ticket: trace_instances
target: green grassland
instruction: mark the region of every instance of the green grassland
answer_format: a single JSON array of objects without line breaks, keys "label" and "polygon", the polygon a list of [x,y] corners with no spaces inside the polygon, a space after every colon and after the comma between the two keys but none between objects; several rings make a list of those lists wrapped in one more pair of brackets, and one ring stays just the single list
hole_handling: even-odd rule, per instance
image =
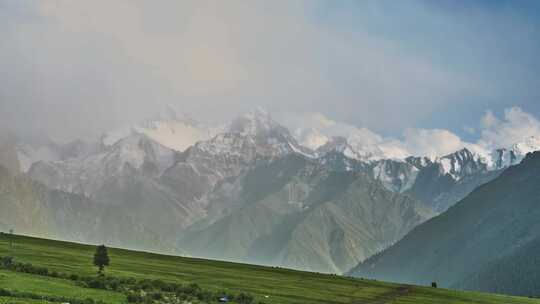
[{"label": "green grassland", "polygon": [[[0,270],[0,287],[9,290],[14,290],[28,292],[36,294],[54,296],[58,295],[71,298],[80,298],[78,299],[92,298],[96,300],[102,300],[109,303],[125,303],[125,297],[123,294],[109,291],[78,287],[73,282],[66,280],[58,279],[8,271]],[[61,290],[61,294],[57,292]]]},{"label": "green grassland", "polygon": [[[265,303],[318,303],[322,304],[339,303],[377,304],[390,303],[429,303],[444,304],[473,303],[477,304],[488,303],[500,304],[525,303],[540,303],[540,300],[525,298],[457,291],[424,287],[394,284],[276,268],[155,254],[118,249],[109,249],[111,264],[105,272],[111,276],[155,279],[178,283],[196,283],[202,287],[211,290],[226,290],[251,293],[256,299]],[[91,264],[95,247],[86,245],[27,237],[2,235],[0,239],[0,256],[13,256],[18,261],[28,263],[55,271],[72,274],[92,276],[96,274],[96,268]],[[125,303],[126,299],[123,293],[80,287],[68,280],[0,270],[0,288],[16,291],[83,299],[91,298],[109,303]],[[44,301],[23,300],[0,297],[0,303],[49,303]],[[13,248],[9,247],[8,237],[13,237]]]},{"label": "green grassland", "polygon": [[41,300],[34,300],[20,299],[16,299],[4,297],[0,297],[0,304],[51,304],[51,302],[49,302]]}]

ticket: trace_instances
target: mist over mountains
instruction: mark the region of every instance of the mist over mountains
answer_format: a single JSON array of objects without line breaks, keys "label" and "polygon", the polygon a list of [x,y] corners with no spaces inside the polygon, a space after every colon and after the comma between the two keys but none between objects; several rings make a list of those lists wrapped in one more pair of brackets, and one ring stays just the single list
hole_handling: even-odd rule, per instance
[{"label": "mist over mountains", "polygon": [[4,201],[0,225],[5,229],[12,227],[22,233],[93,243],[105,243],[116,246],[286,267],[330,273],[342,273],[400,240],[417,225],[444,211],[465,197],[477,187],[495,178],[507,167],[519,163],[527,151],[536,149],[534,137],[505,149],[479,154],[465,148],[441,157],[410,156],[402,159],[380,158],[344,137],[332,137],[315,149],[305,146],[285,127],[278,123],[265,111],[258,109],[240,117],[221,127],[207,126],[170,110],[158,117],[122,130],[107,132],[96,142],[77,141],[68,143],[5,141],[2,145],[2,193]]},{"label": "mist over mountains", "polygon": [[[412,284],[474,290],[540,298],[540,227],[539,223],[540,183],[540,2],[536,1],[344,1],[188,1],[24,1],[0,1],[0,168],[0,235],[16,234],[207,259],[270,266],[267,271],[278,274],[277,267],[339,275],[362,291],[347,298],[348,289],[335,289],[343,301],[387,301],[430,301],[425,293],[451,295],[451,301],[461,301],[461,293],[407,285]],[[131,296],[167,302],[170,298],[129,287],[119,291]],[[289,283],[280,282],[254,292],[257,301],[272,302],[283,300],[266,291]],[[290,302],[299,301],[295,293],[313,293],[314,285],[298,291],[286,288]],[[367,285],[347,276],[386,281]],[[210,285],[189,280],[211,290],[223,287],[216,280]],[[471,294],[482,303],[498,296]],[[11,251],[11,238],[8,254],[24,266],[25,261]],[[118,293],[118,284],[112,283],[107,288]],[[386,289],[387,281],[396,281],[396,286]],[[376,292],[361,286],[381,286]]]}]

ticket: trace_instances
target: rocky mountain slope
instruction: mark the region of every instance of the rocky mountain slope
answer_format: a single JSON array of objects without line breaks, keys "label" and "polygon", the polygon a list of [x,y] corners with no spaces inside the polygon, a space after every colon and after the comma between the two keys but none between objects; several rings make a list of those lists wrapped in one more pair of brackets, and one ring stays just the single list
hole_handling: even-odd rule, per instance
[{"label": "rocky mountain slope", "polygon": [[388,191],[379,182],[362,172],[341,170],[334,163],[317,161],[294,153],[274,161],[261,163],[240,177],[240,185],[236,193],[230,193],[239,201],[233,210],[224,210],[221,200],[209,206],[214,213],[223,215],[216,220],[188,231],[178,244],[182,249],[196,256],[201,256],[251,262],[324,272],[340,273],[403,237],[410,229],[432,216],[431,211],[410,197]]}]

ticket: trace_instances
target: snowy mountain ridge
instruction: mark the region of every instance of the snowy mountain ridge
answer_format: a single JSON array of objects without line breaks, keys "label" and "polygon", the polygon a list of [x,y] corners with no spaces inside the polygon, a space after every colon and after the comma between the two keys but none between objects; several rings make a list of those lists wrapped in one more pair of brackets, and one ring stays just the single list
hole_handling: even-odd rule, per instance
[{"label": "snowy mountain ridge", "polygon": [[[219,127],[209,127],[198,122],[169,108],[157,117],[130,127],[105,133],[101,138],[100,144],[92,145],[80,143],[73,143],[68,147],[56,145],[45,145],[36,147],[20,144],[18,150],[19,161],[24,172],[29,171],[34,163],[41,162],[40,166],[63,167],[68,173],[57,173],[62,179],[73,178],[74,171],[89,174],[93,169],[84,167],[98,166],[99,160],[109,154],[105,160],[109,169],[98,169],[102,172],[117,172],[125,163],[136,169],[141,168],[146,159],[157,161],[157,172],[163,172],[167,165],[172,166],[173,154],[190,151],[191,159],[197,159],[211,167],[216,165],[220,167],[226,164],[227,170],[238,173],[241,167],[259,157],[274,158],[293,153],[310,158],[322,158],[330,152],[336,152],[372,168],[372,176],[380,181],[390,190],[397,192],[407,191],[414,184],[419,171],[429,166],[435,166],[440,176],[448,176],[455,181],[482,172],[499,170],[520,162],[528,152],[540,150],[540,138],[532,137],[503,149],[498,149],[488,152],[477,147],[469,147],[442,157],[424,157],[388,158],[380,147],[359,142],[351,138],[336,136],[326,139],[324,144],[313,150],[299,143],[297,137],[292,135],[287,128],[276,122],[269,113],[261,109],[257,109],[235,119],[227,125]],[[348,170],[354,170],[355,166],[349,164],[343,167]],[[154,148],[145,150],[141,146],[148,145]],[[160,160],[160,155],[165,155],[166,161]],[[111,158],[120,163],[115,164],[110,163]],[[72,189],[76,186],[71,185],[63,190]],[[83,179],[92,179],[89,175]]]},{"label": "snowy mountain ridge", "polygon": [[93,154],[81,157],[54,161],[40,161],[33,163],[27,172],[31,177],[41,182],[50,188],[84,195],[91,196],[113,177],[121,175],[130,168],[143,171],[149,175],[160,175],[174,163],[176,152],[159,144],[142,134],[135,134],[120,140],[113,145]]},{"label": "snowy mountain ridge", "polygon": [[223,128],[210,126],[200,123],[191,118],[185,114],[179,114],[169,106],[165,112],[152,119],[149,119],[138,124],[121,128],[104,133],[101,138],[102,145],[107,146],[111,146],[120,140],[134,134],[143,134],[163,146],[178,152],[184,151],[191,146],[200,141],[207,140],[221,132]]},{"label": "snowy mountain ridge", "polygon": [[[497,177],[502,167],[517,163],[525,152],[539,148],[534,138],[518,143],[498,154],[500,161],[490,158],[490,154],[469,147],[441,157],[379,158],[383,149],[343,137],[332,137],[315,151],[303,146],[289,130],[277,122],[266,112],[259,109],[236,119],[213,134],[208,133],[201,139],[186,130],[210,130],[191,120],[171,113],[130,127],[126,132],[109,133],[94,145],[58,146],[58,159],[42,159],[32,164],[26,176],[49,189],[88,199],[92,203],[83,206],[106,217],[107,233],[98,235],[113,244],[168,248],[189,248],[190,253],[215,254],[219,258],[242,257],[244,262],[267,257],[264,253],[250,250],[266,235],[272,234],[284,254],[291,254],[291,259],[272,260],[282,255],[277,252],[266,263],[335,272],[341,272],[401,238],[405,232],[426,219],[446,210],[479,186]],[[372,219],[374,215],[386,220],[390,229],[375,239],[356,233],[361,231],[382,232]],[[222,235],[222,240],[227,240],[229,235],[241,240],[240,244],[216,243],[214,235]],[[336,241],[346,260],[333,260]],[[289,242],[286,236],[294,231],[297,235]],[[336,237],[333,231],[339,231],[346,238]],[[319,257],[331,257],[331,262],[323,261]],[[70,205],[60,206],[62,211],[69,210]],[[303,259],[313,249],[313,257]],[[285,225],[292,219],[295,225]],[[350,251],[359,247],[362,252]],[[329,250],[319,248],[322,243]],[[125,240],[133,234],[136,238]]]}]

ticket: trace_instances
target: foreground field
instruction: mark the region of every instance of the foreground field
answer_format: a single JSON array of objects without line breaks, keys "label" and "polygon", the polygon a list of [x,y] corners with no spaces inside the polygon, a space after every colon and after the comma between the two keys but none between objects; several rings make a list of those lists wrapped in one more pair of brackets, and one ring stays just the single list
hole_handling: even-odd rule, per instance
[{"label": "foreground field", "polygon": [[[107,268],[107,274],[112,276],[154,279],[159,279],[167,282],[194,283],[211,290],[227,290],[252,293],[256,299],[265,303],[370,303],[374,304],[393,303],[435,303],[439,304],[452,303],[502,303],[506,304],[519,303],[540,303],[540,300],[438,289],[385,283],[267,267],[162,255],[117,249],[110,249],[111,266]],[[16,260],[64,273],[93,276],[97,271],[92,265],[92,257],[96,247],[86,245],[18,236],[13,236],[13,248],[9,248],[8,236],[4,235],[0,237],[0,256],[13,256]],[[0,288],[20,291],[82,299],[91,298],[109,303],[126,303],[126,298],[122,293],[78,287],[68,280],[4,271],[0,271]],[[44,301],[22,301],[0,297],[0,303],[48,303]]]}]

